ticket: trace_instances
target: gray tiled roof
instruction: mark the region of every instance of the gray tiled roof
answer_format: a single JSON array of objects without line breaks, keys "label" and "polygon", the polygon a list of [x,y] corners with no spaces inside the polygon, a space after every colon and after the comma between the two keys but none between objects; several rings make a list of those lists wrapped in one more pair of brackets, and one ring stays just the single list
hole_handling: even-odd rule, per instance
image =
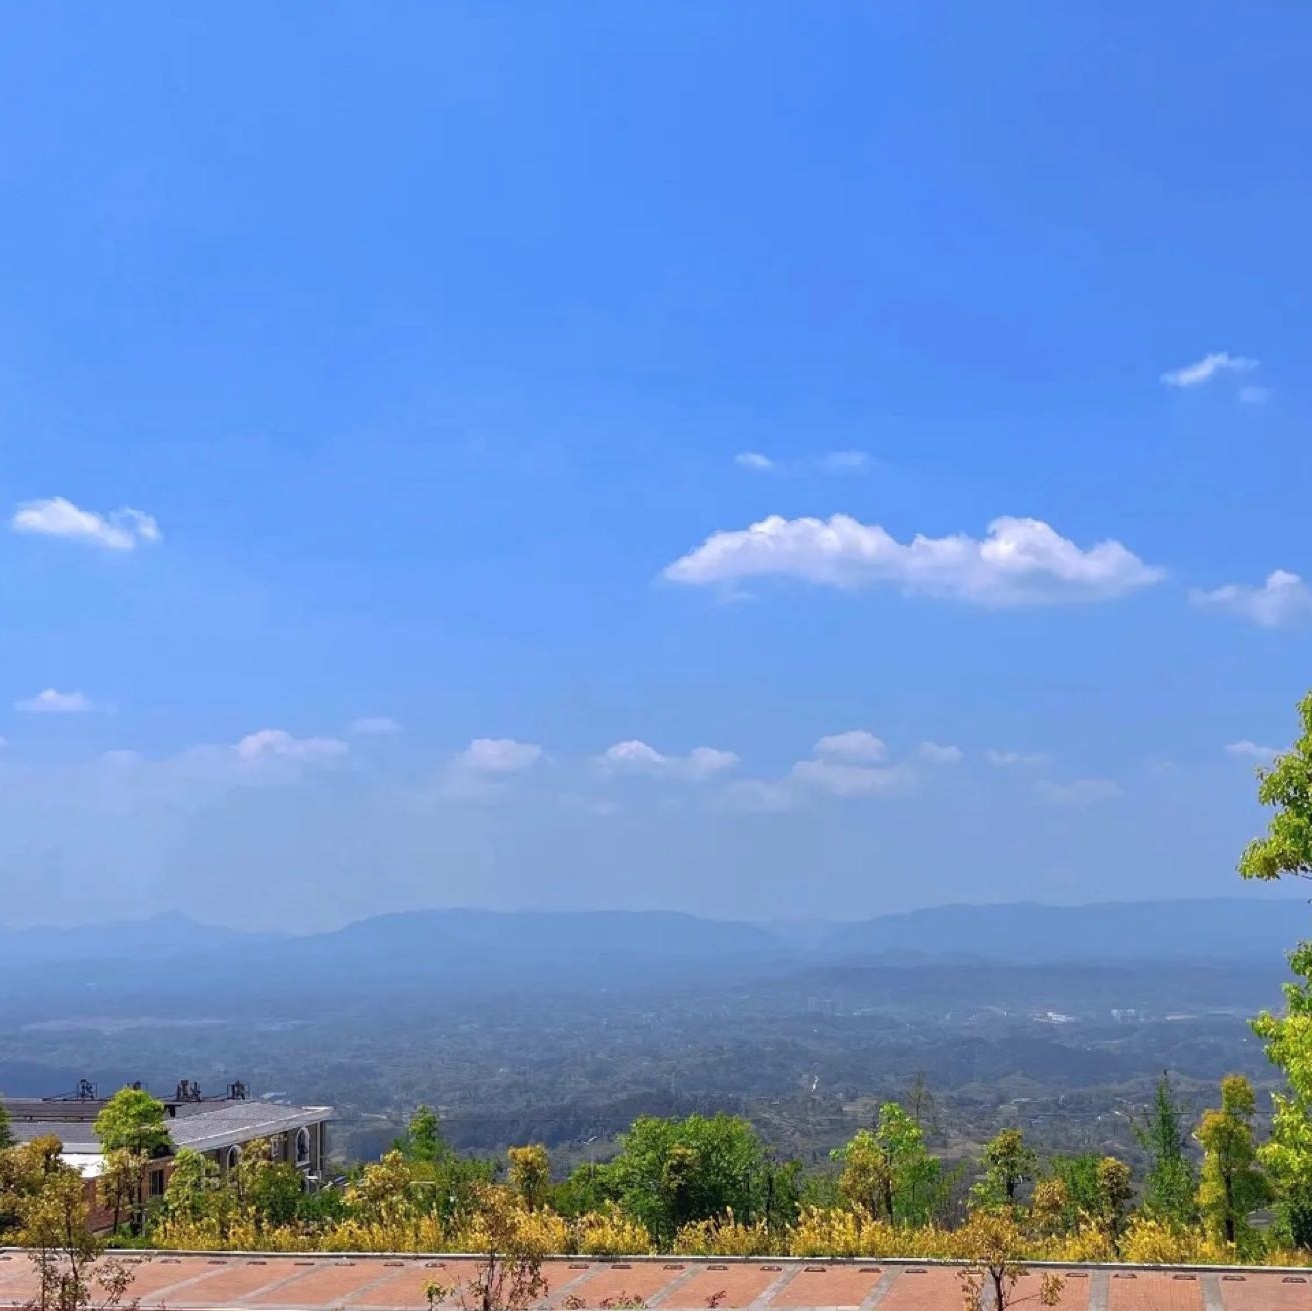
[{"label": "gray tiled roof", "polygon": [[[332,1108],[286,1106],[257,1101],[232,1101],[215,1104],[182,1117],[165,1121],[174,1147],[189,1147],[199,1151],[210,1151],[332,1119]],[[90,1123],[63,1121],[16,1121],[12,1125],[13,1134],[20,1142],[51,1134],[60,1139],[67,1153],[97,1154],[102,1150]]]}]

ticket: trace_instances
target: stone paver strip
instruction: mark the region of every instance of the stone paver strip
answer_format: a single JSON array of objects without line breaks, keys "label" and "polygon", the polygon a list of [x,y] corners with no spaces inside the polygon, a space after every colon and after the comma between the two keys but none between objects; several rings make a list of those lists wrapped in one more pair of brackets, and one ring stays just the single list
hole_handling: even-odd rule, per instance
[{"label": "stone paver strip", "polygon": [[751,1311],[765,1311],[765,1308],[775,1305],[791,1306],[796,1304],[777,1301],[803,1271],[798,1265],[784,1267],[781,1271],[769,1270],[763,1265],[759,1272],[773,1275],[771,1281],[753,1301],[751,1305]]},{"label": "stone paver strip", "polygon": [[702,1267],[697,1263],[692,1263],[676,1269],[676,1263],[663,1263],[662,1268],[670,1280],[660,1290],[647,1300],[649,1308],[680,1306],[683,1288],[696,1277]]},{"label": "stone paver strip", "polygon": [[883,1271],[860,1305],[859,1311],[874,1311],[878,1308],[882,1307],[889,1292],[901,1273],[900,1268],[893,1267]]},{"label": "stone paver strip", "polygon": [[595,1265],[575,1291],[590,1309],[597,1308],[603,1299],[638,1298],[651,1305],[653,1298],[671,1284],[673,1275],[681,1273],[664,1270],[663,1263],[650,1261],[620,1262],[607,1261]]},{"label": "stone paver strip", "polygon": [[698,1262],[698,1273],[680,1289],[677,1297],[665,1299],[661,1304],[666,1307],[697,1308],[706,1311],[715,1294],[723,1294],[717,1305],[727,1310],[748,1308],[776,1279],[775,1273],[761,1269],[761,1264],[733,1262]]}]

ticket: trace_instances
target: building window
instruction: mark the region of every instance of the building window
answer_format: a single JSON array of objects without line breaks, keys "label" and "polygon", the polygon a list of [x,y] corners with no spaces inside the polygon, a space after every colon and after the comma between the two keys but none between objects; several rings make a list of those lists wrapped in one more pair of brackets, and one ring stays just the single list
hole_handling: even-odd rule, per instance
[{"label": "building window", "polygon": [[153,1198],[163,1197],[165,1191],[165,1172],[162,1168],[149,1171],[149,1196]]},{"label": "building window", "polygon": [[236,1168],[241,1156],[241,1151],[239,1146],[234,1145],[229,1148],[226,1155],[226,1168],[230,1170]]},{"label": "building window", "polygon": [[295,1143],[296,1165],[308,1165],[311,1160],[311,1138],[309,1128],[302,1127],[297,1131]]}]

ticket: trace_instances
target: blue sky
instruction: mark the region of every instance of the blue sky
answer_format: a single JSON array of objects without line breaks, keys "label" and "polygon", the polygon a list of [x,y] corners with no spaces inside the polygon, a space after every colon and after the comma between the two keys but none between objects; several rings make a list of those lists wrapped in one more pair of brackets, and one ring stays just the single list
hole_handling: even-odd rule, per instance
[{"label": "blue sky", "polygon": [[1308,320],[1312,15],[1282,4],[792,6],[760,4],[171,5],[13,6],[0,16],[0,511],[0,874],[15,923],[180,908],[212,921],[311,926],[418,905],[677,907],[715,915],[851,917],[947,901],[1239,894],[1233,861],[1258,824],[1251,767],[1293,734],[1293,703],[1312,681]]}]

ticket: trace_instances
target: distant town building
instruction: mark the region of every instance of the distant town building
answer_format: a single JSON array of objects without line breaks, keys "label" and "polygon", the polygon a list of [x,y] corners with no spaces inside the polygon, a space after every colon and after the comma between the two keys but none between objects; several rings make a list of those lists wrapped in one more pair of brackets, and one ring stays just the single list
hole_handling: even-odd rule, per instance
[{"label": "distant town building", "polygon": [[[147,1166],[147,1191],[150,1196],[163,1195],[175,1151],[185,1147],[199,1152],[217,1162],[222,1171],[234,1167],[246,1145],[262,1140],[269,1140],[275,1160],[288,1161],[302,1172],[306,1189],[318,1188],[327,1156],[327,1128],[333,1109],[325,1106],[292,1106],[250,1096],[244,1083],[234,1082],[220,1095],[206,1096],[195,1081],[181,1080],[172,1098],[162,1098],[171,1147]],[[63,1145],[62,1159],[81,1172],[91,1194],[106,1162],[92,1125],[107,1101],[85,1080],[75,1093],[59,1097],[1,1099],[10,1116],[13,1135],[20,1143],[47,1136],[57,1137]]]}]

